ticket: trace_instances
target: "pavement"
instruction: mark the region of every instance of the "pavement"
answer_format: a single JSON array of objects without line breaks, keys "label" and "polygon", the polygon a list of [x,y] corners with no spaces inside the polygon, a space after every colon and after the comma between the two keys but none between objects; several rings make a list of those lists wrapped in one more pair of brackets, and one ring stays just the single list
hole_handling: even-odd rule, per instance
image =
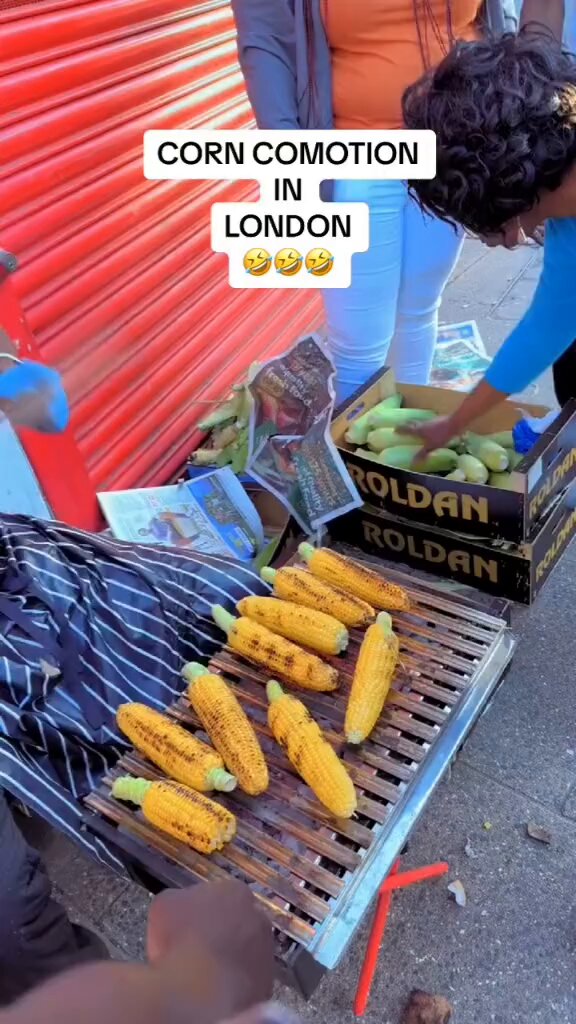
[{"label": "pavement", "polygon": [[[460,879],[467,895],[466,907],[456,906],[444,880],[402,892],[396,897],[366,1020],[368,1024],[399,1024],[403,1005],[414,987],[446,996],[454,1006],[454,1024],[572,1024],[576,1019],[576,923],[574,869],[576,862],[576,707],[574,677],[576,662],[575,547],[566,554],[532,609],[516,609],[512,625],[520,643],[507,677],[431,802],[412,839],[405,861],[407,868],[446,858],[450,865],[450,880]],[[43,851],[57,894],[74,919],[94,927],[107,941],[115,957],[141,958],[149,895],[88,860],[66,840],[33,823],[34,840]],[[469,242],[445,297],[441,317],[446,323],[475,318],[488,349],[494,351],[525,309],[538,277],[541,252],[531,247],[509,253]],[[366,926],[339,968],[328,976],[307,1005],[288,992],[281,993],[286,1003],[298,1010],[305,1022],[343,1024],[353,1018],[352,999],[365,946]],[[554,399],[548,377],[530,392],[536,401],[551,405]],[[529,838],[526,826],[531,822],[549,831],[550,845]]]}]

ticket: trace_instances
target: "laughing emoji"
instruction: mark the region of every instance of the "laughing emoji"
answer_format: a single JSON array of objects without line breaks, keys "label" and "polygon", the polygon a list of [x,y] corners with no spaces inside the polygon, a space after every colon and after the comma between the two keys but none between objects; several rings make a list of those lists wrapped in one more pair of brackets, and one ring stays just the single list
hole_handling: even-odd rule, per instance
[{"label": "laughing emoji", "polygon": [[251,248],[245,255],[243,259],[243,265],[246,272],[252,276],[260,277],[265,275],[270,269],[272,261],[271,255],[265,250],[261,248]]},{"label": "laughing emoji", "polygon": [[327,275],[331,270],[333,265],[334,259],[333,255],[325,248],[315,248],[308,253],[305,260],[307,270],[314,276],[321,277]]},{"label": "laughing emoji", "polygon": [[276,254],[274,262],[277,272],[285,276],[293,276],[299,272],[303,262],[303,258],[299,252],[292,248],[284,248]]}]

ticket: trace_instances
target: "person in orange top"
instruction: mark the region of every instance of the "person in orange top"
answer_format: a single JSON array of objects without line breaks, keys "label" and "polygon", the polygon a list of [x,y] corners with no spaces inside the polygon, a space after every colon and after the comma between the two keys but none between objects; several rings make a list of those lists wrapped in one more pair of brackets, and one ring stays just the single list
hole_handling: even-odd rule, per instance
[{"label": "person in orange top", "polygon": [[[472,39],[480,30],[480,8],[500,11],[501,23],[491,26],[502,32],[505,26],[500,0],[379,0],[378,0],[231,0],[238,30],[239,57],[259,128],[294,129],[385,129],[402,127],[401,101],[404,89],[443,58],[457,39]],[[424,215],[400,181],[336,181],[332,188],[335,201],[364,201],[370,206],[370,249],[353,257],[351,288],[324,291],[328,341],[337,372],[337,400],[345,399],[387,363],[402,382],[427,383],[432,363],[442,291],[458,257],[463,235],[438,219]]]},{"label": "person in orange top", "polygon": [[433,67],[442,60],[454,39],[472,39],[478,34],[477,19],[481,4],[480,0],[431,0],[427,3],[415,3],[411,0],[367,0],[359,5],[347,0],[321,0],[321,13],[331,53],[332,67],[334,126],[338,129],[391,129],[403,127],[402,96],[406,88],[421,77],[424,66]]}]

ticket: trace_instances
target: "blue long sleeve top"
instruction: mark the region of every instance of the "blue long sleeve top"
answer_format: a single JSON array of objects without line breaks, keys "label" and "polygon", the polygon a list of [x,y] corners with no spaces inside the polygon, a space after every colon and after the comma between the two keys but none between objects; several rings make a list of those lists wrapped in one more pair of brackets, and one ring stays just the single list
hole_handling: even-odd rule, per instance
[{"label": "blue long sleeve top", "polygon": [[576,218],[551,220],[546,223],[543,270],[531,306],[496,355],[485,378],[492,387],[506,394],[518,394],[533,382],[561,356],[576,339]]}]

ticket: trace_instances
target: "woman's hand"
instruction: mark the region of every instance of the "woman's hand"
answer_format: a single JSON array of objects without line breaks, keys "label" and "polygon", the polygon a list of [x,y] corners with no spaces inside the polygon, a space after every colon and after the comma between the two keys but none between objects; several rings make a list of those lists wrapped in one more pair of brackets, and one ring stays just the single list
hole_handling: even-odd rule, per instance
[{"label": "woman's hand", "polygon": [[447,446],[451,440],[460,436],[477,420],[484,417],[505,400],[507,396],[494,388],[484,377],[473,390],[465,396],[460,404],[449,417],[441,418],[427,422],[408,424],[401,431],[418,440],[422,440],[423,444],[414,461],[417,463],[421,457],[440,447]]},{"label": "woman's hand", "polygon": [[532,217],[528,220],[516,218],[507,223],[500,233],[480,236],[482,242],[489,247],[503,247],[512,250],[529,243],[531,239],[540,245],[544,245],[544,223],[536,222],[536,218]]},{"label": "woman's hand", "polygon": [[416,465],[421,459],[432,451],[446,446],[457,435],[452,418],[447,417],[427,422],[416,422],[402,427],[400,432],[407,435],[417,441],[422,441],[422,447],[419,451],[414,461]]},{"label": "woman's hand", "polygon": [[498,247],[502,246],[510,250],[512,250],[526,243],[527,239],[526,233],[522,227],[518,218],[515,218],[504,225],[500,232],[493,234],[480,236],[482,242],[489,247]]}]

